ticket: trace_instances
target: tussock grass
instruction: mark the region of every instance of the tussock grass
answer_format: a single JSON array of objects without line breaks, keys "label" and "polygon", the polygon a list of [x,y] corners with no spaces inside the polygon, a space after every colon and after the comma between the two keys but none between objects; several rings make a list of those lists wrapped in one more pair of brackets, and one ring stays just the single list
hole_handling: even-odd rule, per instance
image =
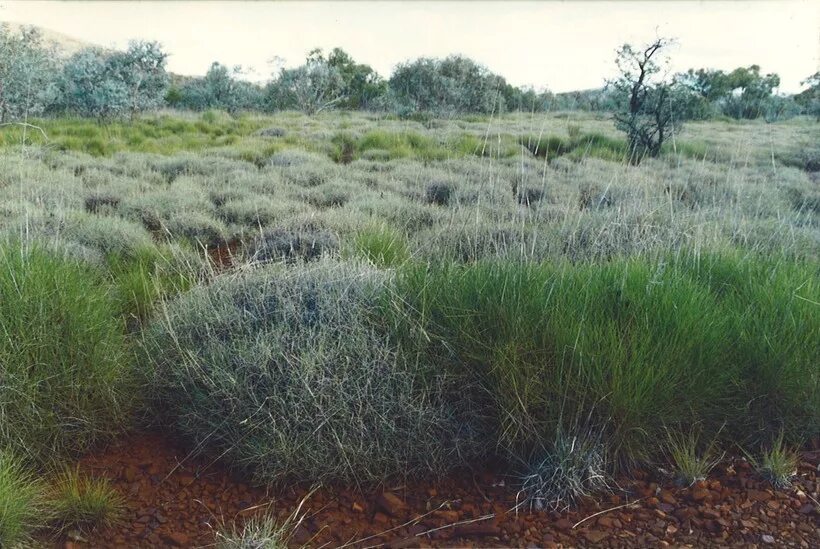
[{"label": "tussock grass", "polygon": [[410,254],[406,237],[398,231],[385,224],[380,224],[367,227],[357,233],[353,239],[353,252],[378,267],[392,267],[402,265],[410,259]]},{"label": "tussock grass", "polygon": [[788,488],[797,472],[799,457],[796,451],[787,445],[784,439],[784,434],[782,431],[768,446],[763,448],[759,458],[751,457],[751,462],[760,475],[772,484],[775,489],[784,489]]},{"label": "tussock grass", "polygon": [[289,525],[279,525],[273,517],[252,517],[242,527],[218,532],[216,545],[217,549],[285,549],[290,547],[289,543],[292,533]]},{"label": "tussock grass", "polygon": [[159,302],[187,290],[204,278],[207,273],[198,254],[185,248],[177,246],[152,247],[142,248],[132,257],[110,253],[107,257],[107,267],[113,287],[113,296],[120,312],[128,321],[135,321],[139,324],[144,323],[152,313]]},{"label": "tussock grass", "polygon": [[669,454],[676,476],[676,481],[679,485],[689,487],[699,481],[706,480],[710,471],[722,460],[723,454],[718,454],[717,445],[717,437],[705,444],[701,439],[700,433],[693,428],[688,433],[672,432],[668,433],[667,445]]},{"label": "tussock grass", "polygon": [[303,507],[314,491],[310,491],[288,516],[280,520],[272,515],[255,516],[245,521],[240,529],[235,524],[230,527],[224,527],[216,533],[216,546],[220,549],[283,549],[294,546],[293,537],[295,531],[305,518],[307,514]]},{"label": "tussock grass", "polygon": [[25,542],[30,541],[30,536],[33,531],[44,524],[47,513],[45,490],[45,485],[32,474],[20,459],[7,450],[0,450],[0,546],[8,548],[22,546]]},{"label": "tussock grass", "polygon": [[221,278],[208,287],[195,289],[169,305],[164,315],[154,323],[145,340],[146,368],[152,368],[166,411],[159,421],[168,421],[196,447],[224,456],[262,482],[298,479],[377,482],[390,476],[441,472],[470,458],[475,442],[457,417],[455,405],[442,399],[442,389],[449,384],[445,375],[406,360],[394,345],[371,324],[386,274],[351,264],[322,263],[285,269],[276,265],[245,276]]},{"label": "tussock grass", "polygon": [[703,422],[710,437],[724,425],[736,440],[758,440],[785,426],[793,436],[807,435],[820,424],[818,375],[814,363],[820,326],[815,310],[818,294],[816,264],[781,264],[730,255],[657,261],[620,260],[602,264],[558,265],[484,261],[471,265],[410,266],[400,272],[398,288],[399,333],[424,334],[426,343],[407,342],[430,361],[454,367],[453,375],[477,379],[484,390],[460,396],[492,421],[489,426],[503,451],[526,456],[536,447],[549,447],[564,418],[593,418],[593,425],[603,428],[610,458],[623,465],[660,459],[658,443],[668,425],[677,429]]},{"label": "tussock grass", "polygon": [[606,450],[599,438],[594,432],[577,429],[572,435],[559,431],[555,436],[551,448],[527,465],[521,478],[521,491],[519,496],[523,498],[523,502],[538,510],[548,508],[552,510],[565,510],[574,505],[580,498],[599,494],[609,489]]},{"label": "tussock grass", "polygon": [[59,530],[77,529],[84,532],[113,525],[122,518],[125,500],[110,485],[107,479],[90,477],[83,474],[76,468],[65,468],[54,478],[49,503]]},{"label": "tussock grass", "polygon": [[[157,419],[207,453],[223,456],[264,482],[289,478],[381,482],[387,476],[438,472],[501,456],[521,477],[526,502],[558,507],[602,486],[596,482],[612,470],[669,459],[668,434],[681,441],[680,462],[703,460],[703,446],[688,439],[695,424],[704,440],[766,448],[779,432],[788,448],[820,431],[818,288],[820,238],[814,122],[692,123],[656,158],[631,167],[624,162],[625,146],[607,119],[575,113],[405,120],[369,113],[244,115],[164,113],[106,126],[69,119],[40,120],[51,142],[31,132],[24,144],[18,128],[0,128],[0,239],[43,244],[0,245],[0,335],[0,413],[0,444],[40,459],[84,450],[127,424],[128,400],[150,394],[166,415]],[[208,255],[226,250],[237,253],[227,274],[214,273]],[[127,359],[129,343],[143,343],[139,383]]]},{"label": "tussock grass", "polygon": [[0,386],[0,447],[10,447],[39,460],[48,460],[86,450],[94,443],[121,431],[133,398],[133,373],[124,337],[123,322],[118,318],[116,305],[98,274],[89,268],[34,244],[5,243],[0,246],[0,334],[0,360],[3,382]]}]

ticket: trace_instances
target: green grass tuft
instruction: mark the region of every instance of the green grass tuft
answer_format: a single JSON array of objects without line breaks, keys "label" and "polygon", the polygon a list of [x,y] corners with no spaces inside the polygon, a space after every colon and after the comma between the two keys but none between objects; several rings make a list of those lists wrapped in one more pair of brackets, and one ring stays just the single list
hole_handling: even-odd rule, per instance
[{"label": "green grass tuft", "polygon": [[790,486],[792,480],[797,473],[799,458],[798,454],[794,449],[787,446],[784,440],[784,434],[780,433],[774,440],[768,448],[764,448],[759,459],[752,459],[752,463],[760,475],[772,484],[775,489],[786,489]]},{"label": "green grass tuft", "polygon": [[0,386],[0,447],[12,446],[24,454],[40,460],[46,460],[86,450],[94,443],[121,431],[133,398],[133,372],[124,337],[123,323],[100,275],[92,269],[33,244],[7,244],[0,245],[0,334],[0,362],[4,381]]},{"label": "green grass tuft", "polygon": [[403,264],[410,259],[410,253],[406,237],[398,231],[385,224],[371,226],[360,231],[354,236],[353,245],[356,254],[378,267],[395,267]]},{"label": "green grass tuft", "polygon": [[14,547],[30,539],[30,534],[36,529],[45,525],[47,521],[45,501],[45,485],[27,470],[22,461],[6,450],[0,450],[0,547]]},{"label": "green grass tuft", "polygon": [[85,533],[98,528],[105,528],[117,523],[121,519],[124,507],[124,499],[110,485],[107,479],[89,477],[83,474],[76,468],[65,468],[54,480],[49,506],[53,511],[58,530],[63,531],[75,529]]}]

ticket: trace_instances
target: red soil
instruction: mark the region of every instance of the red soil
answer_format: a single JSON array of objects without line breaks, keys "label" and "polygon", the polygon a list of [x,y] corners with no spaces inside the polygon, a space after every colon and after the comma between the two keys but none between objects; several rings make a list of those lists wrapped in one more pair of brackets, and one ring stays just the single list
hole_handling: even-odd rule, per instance
[{"label": "red soil", "polygon": [[[304,502],[305,519],[295,533],[293,545],[336,547],[500,546],[543,547],[597,545],[607,547],[687,546],[740,546],[759,545],[807,547],[820,547],[820,500],[818,480],[819,451],[803,452],[799,472],[792,488],[778,492],[757,477],[745,460],[734,460],[715,469],[710,480],[685,489],[638,471],[636,478],[619,480],[619,491],[563,513],[516,510],[516,490],[510,478],[491,471],[458,474],[438,482],[422,481],[406,486],[390,485],[380,490],[361,492],[355,489],[320,488]],[[81,468],[88,473],[109,478],[126,499],[125,519],[120,526],[92,533],[85,542],[65,542],[67,547],[195,547],[213,545],[217,528],[265,511],[286,518],[309,491],[306,487],[271,490],[253,488],[229,475],[221,466],[203,458],[192,459],[181,447],[162,435],[134,435],[98,454],[82,459]]]},{"label": "red soil", "polygon": [[207,247],[207,252],[212,265],[217,271],[227,270],[233,267],[236,256],[237,257],[241,243],[237,238],[232,240]]}]

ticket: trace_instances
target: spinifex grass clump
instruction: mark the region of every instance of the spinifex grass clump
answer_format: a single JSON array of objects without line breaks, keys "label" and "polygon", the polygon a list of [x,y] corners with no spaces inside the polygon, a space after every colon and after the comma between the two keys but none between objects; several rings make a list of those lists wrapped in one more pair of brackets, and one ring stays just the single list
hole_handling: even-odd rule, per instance
[{"label": "spinifex grass clump", "polygon": [[4,450],[0,450],[0,547],[14,547],[27,539],[32,530],[44,523],[45,499],[45,488],[42,482],[26,469],[21,461],[9,452]]},{"label": "spinifex grass clump", "polygon": [[793,478],[796,474],[799,460],[797,453],[784,442],[784,436],[782,432],[771,444],[769,448],[764,448],[759,459],[753,458],[752,462],[756,470],[777,489],[785,489],[789,487]]},{"label": "spinifex grass clump", "polygon": [[74,528],[84,531],[90,531],[99,527],[106,527],[115,523],[120,519],[124,505],[123,499],[111,486],[107,479],[91,477],[83,474],[76,468],[66,468],[55,478],[49,505],[54,514],[54,518],[60,531]]},{"label": "spinifex grass clump", "polygon": [[687,271],[700,283],[707,286],[724,317],[726,339],[723,348],[727,357],[726,365],[736,371],[732,380],[732,400],[720,406],[731,418],[725,427],[735,442],[756,445],[769,442],[782,432],[789,443],[803,442],[820,432],[820,370],[817,366],[820,348],[820,265],[815,261],[784,261],[778,258],[748,257],[733,254],[705,256],[697,265],[693,262],[686,264]]},{"label": "spinifex grass clump", "polygon": [[292,535],[292,529],[287,525],[282,526],[276,523],[275,519],[271,517],[252,517],[240,528],[217,532],[216,549],[285,549],[289,547],[289,542]]},{"label": "spinifex grass clump", "polygon": [[607,429],[606,441],[615,459],[623,462],[651,456],[663,421],[686,422],[693,418],[693,411],[716,406],[731,374],[727,368],[720,368],[720,320],[710,302],[707,290],[647,262],[635,261],[601,265],[555,266],[502,262],[480,263],[466,267],[417,268],[406,271],[400,283],[412,316],[421,312],[419,320],[432,342],[425,351],[436,363],[449,363],[464,377],[477,376],[485,390],[475,396],[477,405],[496,421],[494,429],[500,445],[516,455],[528,455],[536,447],[550,447],[555,433],[561,428],[561,418],[591,417]]},{"label": "spinifex grass clump", "polygon": [[410,254],[406,237],[400,232],[385,224],[367,227],[359,232],[353,239],[352,248],[355,253],[377,266],[385,266],[389,267],[401,265],[409,260]]},{"label": "spinifex grass clump", "polygon": [[287,262],[316,260],[323,256],[335,253],[339,247],[338,237],[332,232],[309,223],[292,227],[279,227],[264,231],[252,241],[249,247],[249,255],[251,260],[257,262],[272,262],[283,261]]},{"label": "spinifex grass clump", "polygon": [[673,433],[668,433],[668,448],[669,456],[674,467],[677,485],[691,487],[695,482],[705,480],[710,472],[719,462],[723,458],[723,454],[718,452],[716,448],[716,438],[707,444],[702,443],[698,432],[693,430],[687,434]]},{"label": "spinifex grass clump", "polygon": [[123,322],[99,275],[73,260],[27,243],[23,244],[0,244],[0,391],[0,447],[10,446],[37,459],[55,458],[66,453],[83,451],[93,443],[120,430],[133,396],[133,372],[125,346]]},{"label": "spinifex grass clump", "polygon": [[384,273],[351,263],[320,262],[312,265],[270,266],[243,276],[225,276],[207,287],[196,288],[170,304],[146,336],[147,368],[153,368],[163,402],[157,408],[199,449],[227,458],[247,470],[259,481],[278,481],[287,477],[314,480],[380,481],[389,476],[442,471],[472,454],[470,434],[456,415],[456,405],[441,398],[448,381],[446,375],[423,365],[407,362],[398,349],[377,327],[377,302],[386,282]]},{"label": "spinifex grass clump", "polygon": [[816,358],[820,352],[820,319],[815,311],[818,300],[817,267],[806,262],[781,265],[756,258],[727,255],[690,258],[616,260],[605,264],[538,264],[486,261],[470,265],[408,266],[400,271],[397,298],[387,312],[396,315],[397,337],[409,333],[405,348],[413,347],[427,361],[446,367],[458,378],[478,380],[479,391],[458,393],[487,423],[501,450],[517,457],[533,455],[535,449],[552,447],[565,419],[588,418],[603,430],[603,442],[614,464],[623,466],[662,458],[666,428],[679,431],[700,423],[709,438],[723,429],[736,440],[759,440],[784,427],[793,437],[818,432],[820,407]]},{"label": "spinifex grass clump", "polygon": [[521,490],[520,497],[533,508],[540,509],[564,510],[576,503],[579,498],[608,490],[607,474],[609,467],[606,460],[605,447],[594,432],[584,430],[571,434],[559,430],[555,436],[550,449],[541,453],[527,465],[521,477]]}]

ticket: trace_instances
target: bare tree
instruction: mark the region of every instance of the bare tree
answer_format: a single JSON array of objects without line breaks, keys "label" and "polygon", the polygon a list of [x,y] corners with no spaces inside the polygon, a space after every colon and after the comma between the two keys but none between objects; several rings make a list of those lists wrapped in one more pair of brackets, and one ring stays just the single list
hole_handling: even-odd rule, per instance
[{"label": "bare tree", "polygon": [[623,45],[617,52],[616,63],[620,72],[619,77],[609,84],[614,88],[620,107],[614,116],[616,128],[627,133],[629,161],[637,165],[646,156],[658,156],[665,140],[681,126],[676,107],[676,89],[674,81],[666,79],[663,72],[665,61],[664,51],[671,43],[670,39],[658,38],[642,48],[636,48],[628,44]]}]

